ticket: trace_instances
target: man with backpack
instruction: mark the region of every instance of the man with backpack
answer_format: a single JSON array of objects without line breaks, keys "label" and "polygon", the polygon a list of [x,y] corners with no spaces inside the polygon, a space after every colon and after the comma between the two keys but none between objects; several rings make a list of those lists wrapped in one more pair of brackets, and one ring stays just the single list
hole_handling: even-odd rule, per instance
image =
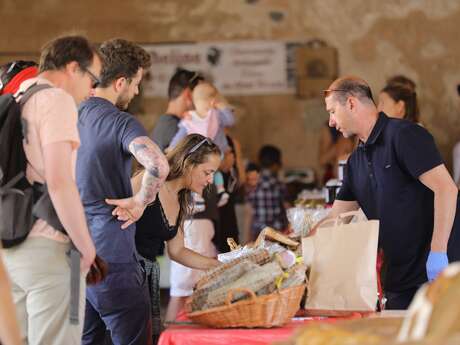
[{"label": "man with backpack", "polygon": [[[65,233],[40,217],[33,222],[31,230],[24,235],[21,243],[15,235],[8,239],[11,246],[4,250],[5,265],[11,278],[13,295],[18,315],[23,341],[29,344],[80,344],[83,324],[83,307],[72,322],[69,317],[72,313],[71,300],[73,295],[78,297],[80,306],[84,303],[85,279],[80,279],[75,292],[71,287],[71,273],[68,254],[73,244],[81,254],[81,278],[85,277],[95,258],[95,248],[88,230],[82,205],[74,178],[75,172],[76,152],[80,142],[77,126],[78,115],[76,105],[88,97],[91,89],[98,81],[101,65],[97,52],[83,36],[67,36],[50,41],[42,50],[38,77],[23,81],[19,88],[19,98],[22,93],[27,100],[22,106],[22,126],[24,137],[23,145],[27,162],[25,172],[29,183],[39,183],[46,187],[50,202]],[[7,207],[6,199],[3,194],[0,209],[0,220],[3,225],[18,215],[7,214],[3,208]],[[24,211],[24,215],[30,215],[30,210],[21,210],[21,204],[17,204],[15,211]],[[12,191],[6,187],[2,181],[3,191]],[[0,179],[9,175],[1,173]],[[5,244],[4,232],[1,238]]]}]

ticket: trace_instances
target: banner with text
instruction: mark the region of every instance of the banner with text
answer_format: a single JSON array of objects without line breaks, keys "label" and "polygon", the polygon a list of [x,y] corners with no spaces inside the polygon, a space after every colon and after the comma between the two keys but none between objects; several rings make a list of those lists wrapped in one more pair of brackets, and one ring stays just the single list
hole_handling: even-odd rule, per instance
[{"label": "banner with text", "polygon": [[251,95],[284,94],[294,93],[295,89],[293,84],[288,82],[288,70],[286,48],[286,42],[270,41],[245,41],[243,42],[213,43],[144,45],[144,48],[152,55],[152,66],[143,83],[144,95],[148,97],[166,97],[169,80],[177,67],[181,67],[202,73],[206,79],[213,82],[218,89],[225,95]]}]

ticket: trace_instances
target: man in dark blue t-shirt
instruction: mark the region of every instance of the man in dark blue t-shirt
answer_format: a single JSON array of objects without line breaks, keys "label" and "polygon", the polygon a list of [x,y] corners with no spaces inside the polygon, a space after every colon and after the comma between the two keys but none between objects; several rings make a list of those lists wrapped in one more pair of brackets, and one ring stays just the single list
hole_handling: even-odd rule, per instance
[{"label": "man in dark blue t-shirt", "polygon": [[329,125],[337,128],[346,137],[357,135],[360,143],[348,160],[343,184],[328,218],[335,217],[342,213],[361,208],[369,219],[378,219],[380,223],[379,246],[384,252],[384,263],[386,267],[384,286],[388,309],[403,309],[407,308],[419,286],[428,280],[433,280],[448,263],[460,259],[460,225],[455,217],[456,213],[458,190],[442,161],[433,139],[429,132],[419,125],[404,120],[392,119],[377,111],[370,88],[364,80],[354,77],[344,77],[335,81],[325,93],[326,110],[330,113]]},{"label": "man in dark blue t-shirt", "polygon": [[[100,84],[95,90],[95,96],[82,103],[79,110],[79,119],[78,126],[82,143],[78,151],[77,166],[77,183],[84,207],[90,231],[95,244],[97,253],[108,263],[108,275],[102,283],[87,288],[85,320],[82,344],[102,344],[107,328],[110,332],[113,344],[146,344],[150,340],[149,311],[149,297],[143,273],[137,261],[134,238],[135,232],[135,221],[141,216],[146,206],[154,200],[161,184],[165,179],[169,170],[166,159],[159,149],[149,138],[141,124],[131,115],[123,111],[137,93],[144,69],[150,67],[150,55],[140,47],[124,40],[116,39],[103,43],[100,49],[103,62],[101,77]],[[141,190],[133,197],[130,181],[133,156],[145,169]],[[113,205],[121,206],[130,213],[129,221],[123,222],[113,216]],[[121,203],[112,199],[122,199]]]}]

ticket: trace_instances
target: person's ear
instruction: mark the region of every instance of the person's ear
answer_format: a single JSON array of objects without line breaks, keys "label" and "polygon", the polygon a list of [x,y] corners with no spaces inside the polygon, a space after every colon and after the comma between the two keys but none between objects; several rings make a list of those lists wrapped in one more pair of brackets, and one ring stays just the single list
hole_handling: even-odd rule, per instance
[{"label": "person's ear", "polygon": [[65,66],[65,68],[66,72],[70,75],[74,75],[82,72],[80,67],[78,63],[79,62],[73,61],[69,63]]},{"label": "person's ear", "polygon": [[113,84],[114,90],[118,93],[122,90],[127,82],[126,78],[124,77],[120,77],[115,80]]},{"label": "person's ear", "polygon": [[356,106],[356,99],[353,97],[348,97],[347,102],[348,103],[346,103],[349,110],[351,111],[355,110]]},{"label": "person's ear", "polygon": [[405,102],[402,100],[398,100],[400,101],[396,102],[396,106],[397,112],[398,115],[403,116],[405,115]]},{"label": "person's ear", "polygon": [[185,102],[186,107],[190,109],[191,107],[192,109],[194,105],[193,103],[192,90],[191,92],[190,88],[186,88],[182,93],[182,98],[184,103]]},{"label": "person's ear", "polygon": [[192,92],[190,88],[186,88],[185,90],[184,88],[183,95],[188,101],[192,102]]}]

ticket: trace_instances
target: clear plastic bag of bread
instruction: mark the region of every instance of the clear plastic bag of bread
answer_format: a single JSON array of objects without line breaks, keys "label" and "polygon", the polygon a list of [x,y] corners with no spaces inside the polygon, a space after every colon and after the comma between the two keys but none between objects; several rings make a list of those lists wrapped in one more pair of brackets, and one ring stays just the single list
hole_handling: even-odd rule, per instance
[{"label": "clear plastic bag of bread", "polygon": [[250,254],[257,250],[264,248],[271,254],[283,251],[287,248],[294,250],[300,247],[298,242],[279,232],[269,227],[265,227],[259,234],[256,240],[243,246],[237,244],[234,239],[228,237],[227,242],[231,250],[230,252],[219,254],[218,259],[220,262],[227,263]]}]

